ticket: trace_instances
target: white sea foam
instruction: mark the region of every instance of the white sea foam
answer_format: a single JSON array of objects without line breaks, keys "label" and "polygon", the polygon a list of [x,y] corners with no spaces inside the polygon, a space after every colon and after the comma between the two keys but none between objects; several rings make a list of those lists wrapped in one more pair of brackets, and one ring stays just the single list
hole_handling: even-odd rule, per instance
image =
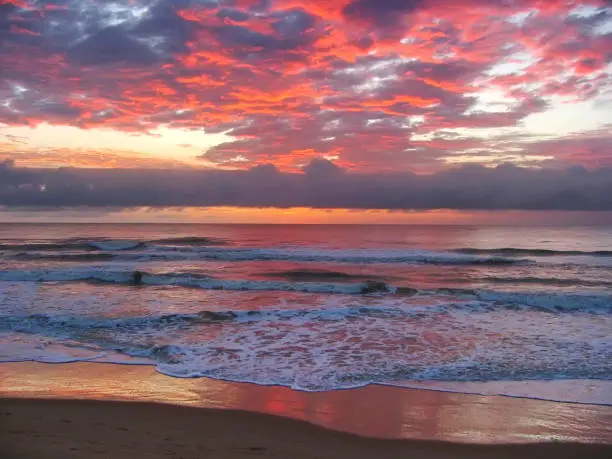
[{"label": "white sea foam", "polygon": [[50,338],[41,335],[16,333],[9,331],[2,331],[0,334],[0,362],[9,362],[32,361],[44,363],[68,363],[97,360],[109,354],[107,352],[99,349],[95,349],[81,345],[69,345],[69,343],[62,344]]},{"label": "white sea foam", "polygon": [[[125,363],[134,358],[157,366],[159,372],[176,377],[207,377],[264,384],[284,385],[298,390],[317,391],[355,387],[371,384],[403,384],[436,381],[449,387],[458,382],[570,379],[612,380],[612,343],[609,339],[611,320],[607,315],[558,314],[553,323],[549,313],[536,310],[528,315],[522,310],[498,310],[482,301],[457,301],[451,304],[432,301],[431,306],[410,306],[397,299],[380,300],[377,307],[348,306],[298,310],[226,311],[202,311],[198,313],[106,318],[38,314],[3,316],[0,325],[10,332],[45,337],[46,342],[34,352],[27,352],[22,348],[12,348],[5,354],[28,359],[46,358],[45,346],[59,343],[108,353],[100,359]],[[215,333],[211,335],[205,331],[215,326]]]}]

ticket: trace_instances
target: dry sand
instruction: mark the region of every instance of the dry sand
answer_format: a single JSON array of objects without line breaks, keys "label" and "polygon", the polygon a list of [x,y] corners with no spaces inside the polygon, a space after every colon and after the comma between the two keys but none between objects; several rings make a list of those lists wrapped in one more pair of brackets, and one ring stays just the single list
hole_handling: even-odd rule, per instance
[{"label": "dry sand", "polygon": [[291,459],[310,458],[329,459],[390,458],[532,458],[549,457],[557,459],[572,458],[612,458],[612,446],[568,444],[495,445],[485,446],[404,440],[389,440],[366,438],[350,434],[331,431],[305,422],[258,413],[185,407],[145,403],[49,400],[3,399],[0,403],[0,450],[4,459],[110,458],[118,459],[153,458],[286,458]]}]

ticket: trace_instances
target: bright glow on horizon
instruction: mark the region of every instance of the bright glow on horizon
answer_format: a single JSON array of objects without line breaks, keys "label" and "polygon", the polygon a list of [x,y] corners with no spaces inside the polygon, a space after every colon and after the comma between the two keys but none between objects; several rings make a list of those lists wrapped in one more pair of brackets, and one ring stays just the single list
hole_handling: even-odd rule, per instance
[{"label": "bright glow on horizon", "polygon": [[[233,139],[225,134],[208,134],[200,130],[173,129],[166,127],[161,127],[148,134],[135,132],[131,133],[108,129],[84,129],[68,126],[52,126],[45,124],[36,126],[8,127],[0,128],[0,142],[5,138],[17,137],[21,140],[19,144],[24,147],[37,148],[59,148],[64,149],[87,150],[92,148],[134,152],[146,155],[152,158],[173,159],[194,166],[211,166],[210,162],[197,158],[214,146]],[[15,154],[13,158],[19,162],[19,154]]]},{"label": "bright glow on horizon", "polygon": [[545,225],[612,225],[612,212],[548,212],[544,221],[540,212],[526,211],[458,211],[454,210],[406,211],[292,208],[285,209],[220,207],[211,208],[152,209],[148,208],[127,210],[117,209],[102,209],[25,212],[7,212],[0,209],[0,222],[49,223],[73,222],[80,223],[137,223],[218,224],[360,224],[393,225]]}]

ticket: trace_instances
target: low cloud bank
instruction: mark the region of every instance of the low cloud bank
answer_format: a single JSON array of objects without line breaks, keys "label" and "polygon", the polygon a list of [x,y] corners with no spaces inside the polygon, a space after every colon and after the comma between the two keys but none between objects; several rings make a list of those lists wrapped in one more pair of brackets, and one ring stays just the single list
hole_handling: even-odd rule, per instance
[{"label": "low cloud bank", "polygon": [[428,175],[405,173],[352,173],[326,160],[314,160],[300,173],[281,173],[272,165],[258,166],[246,171],[194,170],[87,169],[75,168],[45,169],[18,168],[10,160],[0,164],[0,206],[11,208],[120,207],[183,207],[194,206],[287,207],[416,210],[438,209],[481,210],[612,210],[612,168],[589,170],[579,167],[562,170],[536,170],[507,165],[490,168],[469,165]]}]

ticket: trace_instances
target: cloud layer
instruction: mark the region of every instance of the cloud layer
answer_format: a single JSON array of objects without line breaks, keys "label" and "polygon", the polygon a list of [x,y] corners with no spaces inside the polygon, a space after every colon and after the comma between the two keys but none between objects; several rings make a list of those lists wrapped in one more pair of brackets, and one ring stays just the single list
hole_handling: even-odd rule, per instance
[{"label": "cloud layer", "polygon": [[490,168],[475,165],[459,167],[429,175],[419,175],[407,172],[366,174],[348,171],[326,160],[314,160],[300,173],[283,173],[271,165],[261,165],[245,171],[194,170],[82,169],[40,169],[18,168],[11,162],[0,163],[0,206],[13,208],[108,207],[177,207],[202,206],[343,208],[350,209],[447,209],[479,210],[491,209],[510,210],[612,210],[612,168],[589,171],[580,167],[564,170],[536,170],[507,165]]},{"label": "cloud layer", "polygon": [[[534,161],[545,165],[552,153],[556,168],[576,164],[599,167],[611,165],[609,130],[594,136],[536,140],[499,139],[500,130],[518,127],[529,116],[547,110],[555,98],[605,103],[610,98],[612,50],[612,8],[607,0],[457,0],[445,2],[433,0],[118,0],[102,2],[94,0],[4,0],[0,5],[0,123],[16,126],[44,123],[147,133],[162,126],[228,133],[233,139],[207,151],[204,158],[222,167],[246,168],[270,162],[285,171],[296,171],[316,157],[330,158],[345,168],[357,171],[437,171],[457,159],[485,162],[484,156],[495,156],[493,163]],[[468,134],[466,130],[492,130],[497,137]],[[490,101],[484,96],[493,92],[503,95],[503,102]]]}]

